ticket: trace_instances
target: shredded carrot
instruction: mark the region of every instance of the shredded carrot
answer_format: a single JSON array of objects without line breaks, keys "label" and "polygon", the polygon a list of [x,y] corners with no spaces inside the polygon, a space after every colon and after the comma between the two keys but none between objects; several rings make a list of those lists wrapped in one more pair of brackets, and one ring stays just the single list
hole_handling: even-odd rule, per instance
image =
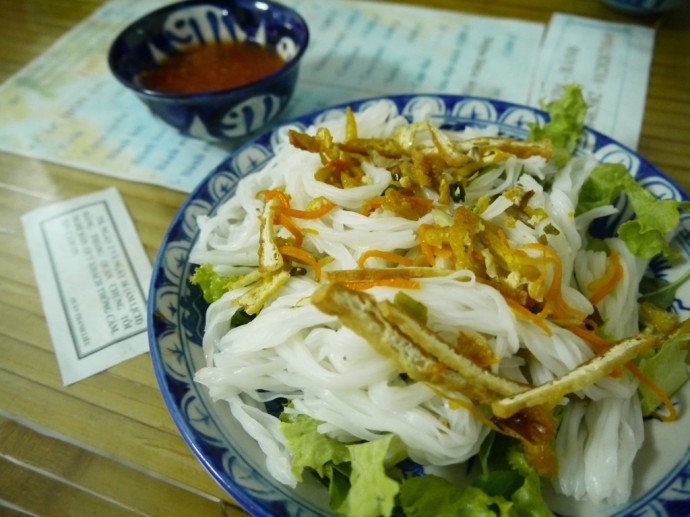
[{"label": "shredded carrot", "polygon": [[317,219],[321,217],[326,214],[333,209],[337,205],[327,200],[318,207],[319,208],[308,210],[303,210],[295,209],[287,207],[281,209],[281,212],[291,217],[294,217],[300,219]]},{"label": "shredded carrot", "polygon": [[341,281],[342,285],[352,289],[363,290],[378,286],[393,287],[407,289],[420,289],[421,287],[420,283],[416,280],[405,278],[380,278],[382,279],[368,280]]},{"label": "shredded carrot", "polygon": [[548,336],[552,335],[551,329],[546,325],[544,318],[537,314],[535,314],[525,307],[516,301],[510,298],[505,298],[508,305],[514,313],[520,317],[526,320],[530,321],[534,323],[542,329]]},{"label": "shredded carrot", "polygon": [[520,251],[512,247],[509,243],[505,234],[505,233],[502,228],[499,227],[497,230],[497,235],[499,239],[499,240],[505,247],[510,249],[512,252],[516,253]]},{"label": "shredded carrot", "polygon": [[656,412],[656,416],[665,422],[675,421],[677,418],[677,410],[668,396],[661,388],[648,377],[633,363],[630,362],[625,365],[631,373],[637,377],[640,381],[651,389],[660,399],[668,411],[668,415],[663,415]]},{"label": "shredded carrot", "polygon": [[597,351],[605,351],[611,347],[612,343],[601,337],[595,333],[581,326],[567,326],[566,329],[583,339],[589,343],[594,346]]},{"label": "shredded carrot", "polygon": [[304,237],[301,229],[293,222],[291,218],[286,215],[280,210],[277,214],[277,218],[278,222],[292,234],[295,238],[295,242],[296,246],[301,246]]},{"label": "shredded carrot", "polygon": [[314,269],[314,275],[317,282],[320,280],[321,272],[321,267],[319,263],[312,254],[301,248],[294,246],[281,246],[277,249],[282,255],[297,260],[310,266]]},{"label": "shredded carrot", "polygon": [[623,276],[624,271],[618,251],[614,249],[611,251],[609,263],[605,272],[602,277],[589,283],[588,288],[592,293],[588,300],[593,304],[596,304],[612,292]]},{"label": "shredded carrot", "polygon": [[367,250],[359,257],[358,264],[361,269],[365,269],[365,264],[368,259],[374,257],[379,258],[405,266],[413,266],[413,260],[395,253],[378,250]]},{"label": "shredded carrot", "polygon": [[350,167],[348,167],[348,163],[344,160],[340,159],[334,159],[325,163],[324,167],[337,168],[335,169],[346,170]]},{"label": "shredded carrot", "polygon": [[536,243],[529,243],[524,245],[525,248],[538,250],[542,252],[545,258],[549,259],[554,265],[553,277],[549,288],[545,297],[545,302],[540,315],[547,317],[551,316],[555,320],[560,320],[564,322],[575,322],[580,323],[585,320],[587,314],[568,305],[562,297],[562,288],[561,284],[563,267],[560,258],[554,250],[548,246]]},{"label": "shredded carrot", "polygon": [[282,208],[288,208],[290,204],[290,199],[288,195],[284,192],[276,189],[270,190],[265,190],[258,193],[259,195],[263,195],[266,201],[268,201],[274,198],[278,198],[280,202]]}]

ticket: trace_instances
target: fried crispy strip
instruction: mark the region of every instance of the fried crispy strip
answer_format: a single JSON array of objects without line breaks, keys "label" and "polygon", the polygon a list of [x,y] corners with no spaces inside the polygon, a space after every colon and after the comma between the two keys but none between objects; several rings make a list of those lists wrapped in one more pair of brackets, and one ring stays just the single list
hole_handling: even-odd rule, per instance
[{"label": "fried crispy strip", "polygon": [[516,393],[518,389],[527,389],[518,384],[513,388],[509,387],[512,381],[504,380],[482,369],[467,359],[459,357],[459,361],[466,362],[464,370],[475,374],[465,377],[431,355],[419,348],[413,339],[408,336],[384,316],[378,303],[371,295],[349,289],[337,283],[332,283],[319,288],[312,296],[312,303],[325,313],[338,316],[340,322],[368,341],[373,348],[386,357],[402,372],[408,373],[409,377],[417,381],[431,383],[442,388],[463,393],[475,402],[488,403],[496,399],[495,386],[501,386],[501,394]]},{"label": "fried crispy strip", "polygon": [[394,267],[392,268],[374,268],[330,271],[323,273],[327,280],[334,283],[341,282],[367,282],[385,279],[403,279],[422,278],[446,276],[456,272],[455,270],[426,267]]},{"label": "fried crispy strip", "polygon": [[418,347],[431,356],[436,358],[474,385],[478,385],[490,392],[503,396],[512,396],[528,390],[529,386],[515,382],[506,378],[494,374],[487,370],[480,367],[470,360],[459,354],[448,344],[438,337],[427,327],[412,317],[396,305],[388,301],[383,301],[378,304],[380,312],[386,320],[395,325],[398,329],[412,340]]},{"label": "fried crispy strip", "polygon": [[250,315],[256,314],[262,309],[265,304],[290,278],[290,273],[284,270],[274,274],[264,276],[261,282],[251,288],[233,302],[241,306]]},{"label": "fried crispy strip", "polygon": [[282,268],[284,263],[283,258],[278,249],[278,245],[275,241],[275,232],[273,222],[274,214],[280,203],[279,197],[274,197],[265,202],[263,209],[259,217],[260,223],[259,238],[259,271],[262,273],[269,273],[277,271]]},{"label": "fried crispy strip", "polygon": [[540,405],[555,406],[565,395],[576,391],[596,382],[639,355],[657,346],[659,342],[659,337],[649,334],[641,334],[619,342],[600,355],[594,357],[563,376],[523,392],[496,401],[491,404],[493,413],[500,418],[507,418],[526,408]]}]

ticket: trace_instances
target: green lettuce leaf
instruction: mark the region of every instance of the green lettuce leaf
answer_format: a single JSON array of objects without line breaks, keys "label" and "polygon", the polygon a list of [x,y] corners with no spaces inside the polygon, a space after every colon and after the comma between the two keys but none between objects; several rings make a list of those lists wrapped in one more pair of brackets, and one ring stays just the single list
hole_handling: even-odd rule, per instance
[{"label": "green lettuce leaf", "polygon": [[568,84],[563,87],[562,97],[548,103],[542,103],[542,108],[549,113],[550,119],[545,125],[530,124],[531,131],[528,140],[535,140],[549,139],[553,147],[552,161],[561,169],[571,158],[576,148],[583,131],[585,118],[588,108],[579,85],[575,84]]},{"label": "green lettuce leaf", "polygon": [[330,469],[332,465],[337,465],[350,460],[350,454],[346,445],[317,431],[320,422],[306,415],[283,413],[281,416],[280,428],[286,438],[288,447],[293,454],[292,465],[293,473],[298,480],[302,482],[304,469],[311,468],[322,477],[332,473],[326,466]]},{"label": "green lettuce leaf", "polygon": [[[684,385],[688,378],[688,374],[686,361],[688,354],[687,343],[690,339],[690,334],[680,334],[665,342],[652,356],[641,359],[638,366],[641,371],[666,394],[671,395]],[[641,383],[638,389],[643,413],[645,417],[655,411],[662,401],[654,391],[646,385]]]},{"label": "green lettuce leaf", "polygon": [[236,279],[236,277],[219,276],[214,270],[212,264],[204,264],[197,267],[190,279],[190,283],[199,287],[202,291],[204,299],[209,304],[220,298],[227,290],[227,284]]},{"label": "green lettuce leaf", "polygon": [[287,444],[293,455],[292,462],[293,472],[298,480],[302,482],[305,469],[313,470],[328,486],[331,510],[344,515],[355,517],[368,517],[389,516],[393,511],[400,486],[399,482],[388,475],[387,470],[406,457],[407,453],[401,439],[393,434],[385,435],[378,439],[369,442],[346,444],[318,432],[320,422],[308,416],[282,413],[280,427],[286,438]]},{"label": "green lettuce leaf", "polygon": [[426,517],[432,514],[436,517],[493,517],[497,516],[506,517],[514,517],[513,504],[501,497],[492,497],[477,487],[469,486],[461,488],[442,478],[432,475],[410,478],[403,481],[400,491],[400,503],[404,512],[407,517]]},{"label": "green lettuce leaf", "polygon": [[671,282],[661,279],[645,276],[640,283],[640,301],[644,301],[649,302],[663,309],[669,309],[675,300],[677,291],[686,281],[690,280],[690,268],[678,278]]},{"label": "green lettuce leaf", "polygon": [[604,163],[594,168],[590,176],[581,189],[576,214],[582,213],[594,208],[613,203],[623,191],[628,197],[636,217],[622,224],[618,230],[618,234],[633,254],[641,258],[648,259],[660,253],[669,258],[676,255],[667,242],[666,237],[676,226],[680,218],[679,209],[690,209],[690,203],[667,199],[658,199],[636,182],[623,165]]},{"label": "green lettuce leaf", "polygon": [[479,457],[481,473],[472,484],[490,496],[498,497],[510,502],[512,506],[511,513],[517,517],[549,517],[553,516],[542,496],[541,479],[534,469],[529,464],[518,440],[493,432],[484,441],[480,450]]},{"label": "green lettuce leaf", "polygon": [[387,475],[386,468],[400,462],[406,455],[405,448],[397,435],[390,434],[373,441],[348,445],[351,462],[351,474],[350,479],[351,487],[344,501],[335,511],[344,515],[355,517],[367,517],[390,516],[395,506],[395,500],[400,488],[400,483]]},{"label": "green lettuce leaf", "polygon": [[554,515],[548,507],[542,496],[541,483],[540,478],[534,469],[529,464],[524,454],[521,449],[514,447],[509,450],[508,455],[508,461],[514,469],[524,477],[524,482],[522,486],[515,491],[511,498],[515,508],[517,517],[551,517]]},{"label": "green lettuce leaf", "polygon": [[328,486],[331,509],[336,513],[350,517],[368,517],[389,516],[402,510],[407,517],[427,516],[432,508],[435,516],[507,517],[548,516],[552,515],[542,498],[540,478],[527,462],[517,441],[495,433],[488,437],[480,454],[480,462],[483,472],[474,485],[459,487],[442,478],[432,475],[411,478],[401,481],[391,476],[392,469],[408,455],[398,435],[388,434],[369,442],[344,444],[318,432],[319,422],[306,415],[285,414],[281,415],[280,427],[293,454],[292,467],[297,478],[302,482],[305,469],[312,471]]}]

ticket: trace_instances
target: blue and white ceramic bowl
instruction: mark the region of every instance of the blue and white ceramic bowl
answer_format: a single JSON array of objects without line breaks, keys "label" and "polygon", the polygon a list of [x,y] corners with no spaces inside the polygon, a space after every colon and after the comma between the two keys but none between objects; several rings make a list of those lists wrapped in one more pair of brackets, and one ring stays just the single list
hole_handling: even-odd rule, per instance
[{"label": "blue and white ceramic bowl", "polygon": [[[262,129],[280,113],[292,96],[298,76],[299,63],[309,43],[309,28],[301,16],[291,8],[269,0],[187,0],[163,7],[146,15],[130,25],[117,36],[109,51],[108,60],[111,71],[120,82],[135,93],[150,109],[153,114],[185,135],[210,140],[233,140],[245,137]],[[276,50],[286,63],[277,71],[247,85],[231,89],[207,93],[181,94],[162,93],[146,88],[137,80],[141,73],[152,68],[166,58],[195,45],[215,44],[229,41],[249,41]]]},{"label": "blue and white ceramic bowl", "polygon": [[602,0],[603,3],[615,9],[629,14],[638,15],[654,15],[669,11],[678,7],[683,3],[683,0]]},{"label": "blue and white ceramic bowl", "polygon": [[[233,196],[241,179],[260,170],[288,140],[290,128],[301,131],[335,117],[342,118],[345,106],[336,106],[316,112],[277,126],[234,151],[198,185],[177,213],[164,238],[154,265],[148,305],[148,329],[152,362],[164,399],[181,434],[210,475],[240,504],[252,515],[258,517],[333,517],[328,508],[327,489],[313,479],[293,489],[280,484],[268,473],[264,455],[256,442],[232,415],[226,403],[213,401],[205,387],[193,381],[195,372],[206,364],[201,344],[207,306],[199,289],[188,281],[197,266],[189,261],[190,251],[200,236],[196,217],[213,214]],[[680,418],[670,425],[649,419],[645,424],[646,441],[633,466],[635,481],[631,501],[623,506],[610,507],[578,503],[547,493],[550,506],[559,515],[574,517],[678,517],[690,515],[690,410],[690,383],[674,399],[683,409]],[[530,123],[543,123],[548,115],[529,107],[490,99],[447,95],[398,95],[348,103],[356,113],[374,102],[385,102],[390,116],[401,114],[412,120],[429,117],[440,120],[445,128],[495,127],[500,134],[521,138],[528,136]],[[638,181],[657,197],[688,201],[688,195],[652,164],[626,147],[595,131],[587,129],[577,153],[593,154],[600,162],[623,163]],[[680,257],[672,262],[657,258],[650,267],[653,276],[671,281],[681,275],[690,265],[690,215],[684,213],[673,245]],[[672,309],[684,319],[690,317],[690,284],[685,284],[679,291]]]}]

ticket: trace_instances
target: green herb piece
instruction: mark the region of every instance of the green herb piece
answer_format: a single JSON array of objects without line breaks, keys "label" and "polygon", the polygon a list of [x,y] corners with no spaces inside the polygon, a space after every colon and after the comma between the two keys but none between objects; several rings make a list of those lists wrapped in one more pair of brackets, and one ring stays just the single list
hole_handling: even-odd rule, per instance
[{"label": "green herb piece", "polygon": [[244,309],[241,308],[236,311],[231,318],[230,323],[231,328],[238,327],[248,323],[253,320],[256,316],[256,314],[249,315]]},{"label": "green herb piece", "polygon": [[[680,334],[665,342],[652,356],[641,359],[639,363],[639,368],[644,374],[650,380],[669,396],[676,392],[688,380],[688,374],[686,361],[688,354],[687,343],[690,338],[690,334]],[[646,416],[655,411],[662,401],[659,397],[651,388],[641,383],[638,389],[642,408],[642,413]]]},{"label": "green herb piece", "polygon": [[416,300],[402,291],[398,291],[394,297],[394,303],[404,311],[411,317],[421,323],[426,324],[428,315],[428,308],[422,303]]},{"label": "green herb piece", "polygon": [[450,195],[452,200],[457,203],[461,202],[465,200],[465,189],[462,182],[455,182],[450,184],[449,188],[450,190]]},{"label": "green herb piece", "polygon": [[524,454],[520,448],[514,447],[509,450],[508,455],[508,460],[511,465],[517,471],[524,477],[524,483],[519,489],[515,491],[511,498],[518,517],[551,517],[554,515],[548,507],[542,496],[541,481],[537,473],[529,464]]},{"label": "green herb piece", "polygon": [[460,487],[456,486],[447,480],[433,475],[426,475],[421,477],[415,477],[404,480],[400,490],[400,503],[404,512],[407,517],[426,517],[430,515],[438,517],[507,517],[515,515],[512,510],[513,504],[501,497],[494,497],[490,496],[480,489],[472,486]]},{"label": "green herb piece", "polygon": [[528,516],[544,517],[553,515],[542,496],[541,481],[537,473],[528,463],[521,446],[515,439],[493,432],[484,440],[478,456],[481,468],[481,473],[474,482],[474,486],[484,491],[489,496],[500,497],[512,503],[513,514],[519,517]]}]

